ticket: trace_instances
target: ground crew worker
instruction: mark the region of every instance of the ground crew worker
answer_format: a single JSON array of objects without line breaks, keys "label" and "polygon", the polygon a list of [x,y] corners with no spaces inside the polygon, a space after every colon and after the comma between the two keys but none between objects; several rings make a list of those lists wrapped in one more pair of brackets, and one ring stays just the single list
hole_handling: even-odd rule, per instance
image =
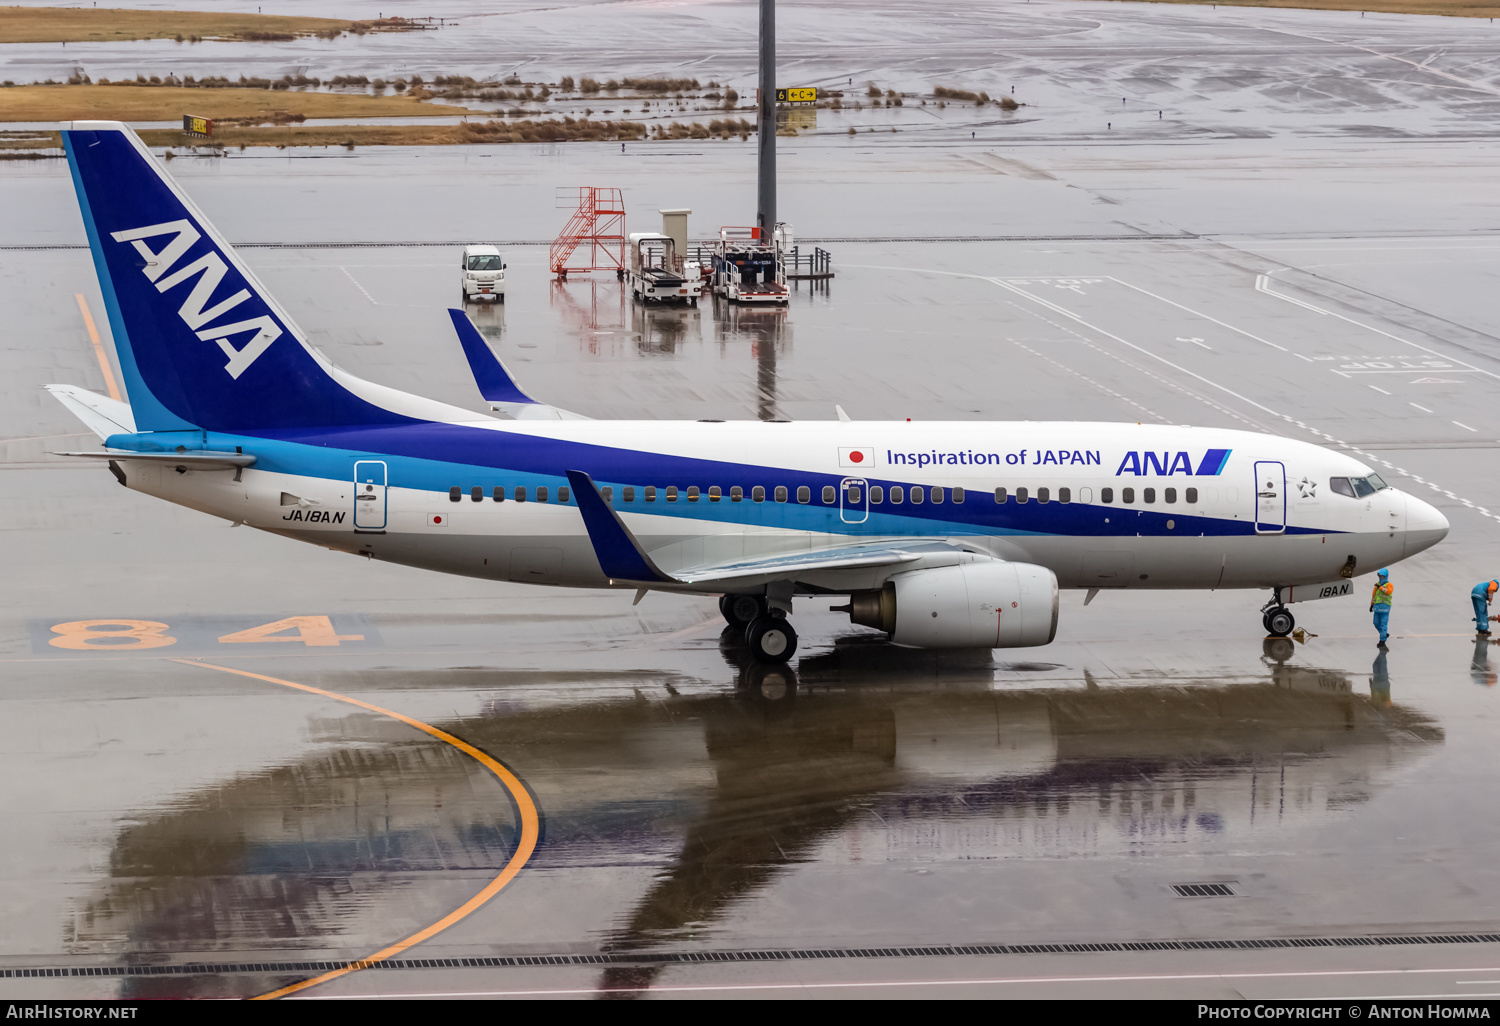
[{"label": "ground crew worker", "polygon": [[1477,632],[1482,635],[1487,635],[1491,633],[1488,627],[1490,620],[1488,611],[1489,605],[1500,586],[1500,581],[1492,579],[1478,583],[1471,592]]},{"label": "ground crew worker", "polygon": [[1385,646],[1388,636],[1388,623],[1393,594],[1393,586],[1388,582],[1389,573],[1387,569],[1381,569],[1378,573],[1378,581],[1373,590],[1369,609],[1373,614],[1373,623],[1379,634],[1378,645]]}]

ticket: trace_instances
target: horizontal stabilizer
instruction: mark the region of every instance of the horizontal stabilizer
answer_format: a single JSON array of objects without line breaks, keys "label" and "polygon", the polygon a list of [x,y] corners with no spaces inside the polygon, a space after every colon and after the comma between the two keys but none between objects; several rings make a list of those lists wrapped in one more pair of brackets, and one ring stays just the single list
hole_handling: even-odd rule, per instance
[{"label": "horizontal stabilizer", "polygon": [[55,452],[50,455],[117,461],[139,461],[156,462],[198,470],[219,470],[240,469],[254,464],[257,458],[253,455],[231,452],[203,451],[169,452],[139,452],[131,450],[106,450],[95,452]]},{"label": "horizontal stabilizer", "polygon": [[494,353],[468,316],[461,310],[449,309],[449,313],[477,386],[483,399],[490,404],[492,410],[503,413],[513,419],[590,419],[540,402],[523,391],[498,356]]},{"label": "horizontal stabilizer", "polygon": [[117,434],[132,434],[137,431],[133,412],[129,404],[75,386],[54,384],[45,386],[50,393],[102,440]]}]

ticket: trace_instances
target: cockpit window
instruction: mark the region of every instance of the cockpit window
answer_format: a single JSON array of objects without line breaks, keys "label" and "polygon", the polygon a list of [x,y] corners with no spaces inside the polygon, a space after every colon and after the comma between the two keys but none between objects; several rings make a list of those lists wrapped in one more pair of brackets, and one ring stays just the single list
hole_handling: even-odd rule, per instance
[{"label": "cockpit window", "polygon": [[1356,490],[1356,497],[1365,497],[1374,493],[1377,489],[1365,478],[1354,478],[1350,480]]},{"label": "cockpit window", "polygon": [[1389,487],[1378,474],[1371,474],[1367,479],[1373,488],[1378,491]]},{"label": "cockpit window", "polygon": [[1330,479],[1330,490],[1335,493],[1349,497],[1355,497],[1355,492],[1348,478],[1340,477],[1334,477]]},{"label": "cockpit window", "polygon": [[468,259],[468,270],[489,271],[496,271],[501,269],[501,257],[497,255],[471,255]]}]

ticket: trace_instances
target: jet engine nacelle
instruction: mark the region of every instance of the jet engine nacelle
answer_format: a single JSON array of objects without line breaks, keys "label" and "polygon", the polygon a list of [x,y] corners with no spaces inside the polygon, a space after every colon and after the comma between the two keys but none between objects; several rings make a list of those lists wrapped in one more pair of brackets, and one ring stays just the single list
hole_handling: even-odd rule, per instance
[{"label": "jet engine nacelle", "polygon": [[1021,563],[990,561],[908,572],[894,576],[880,591],[855,592],[846,608],[853,622],[887,631],[896,644],[921,648],[1008,648],[1047,645],[1054,639],[1058,618],[1058,587],[1055,575],[1045,567]]}]

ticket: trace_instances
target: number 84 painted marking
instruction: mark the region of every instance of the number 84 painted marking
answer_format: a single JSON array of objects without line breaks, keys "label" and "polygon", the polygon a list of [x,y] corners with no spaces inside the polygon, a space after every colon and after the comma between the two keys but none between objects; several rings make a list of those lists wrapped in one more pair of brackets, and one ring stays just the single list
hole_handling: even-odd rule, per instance
[{"label": "number 84 painted marking", "polygon": [[[53,625],[50,630],[56,637],[49,638],[48,645],[59,649],[94,651],[107,649],[142,650],[175,645],[179,639],[167,633],[173,628],[165,622],[117,618],[73,621]],[[314,616],[293,616],[218,636],[217,641],[222,644],[301,643],[309,647],[337,647],[343,642],[366,640],[363,634],[338,634],[328,615]]]}]

